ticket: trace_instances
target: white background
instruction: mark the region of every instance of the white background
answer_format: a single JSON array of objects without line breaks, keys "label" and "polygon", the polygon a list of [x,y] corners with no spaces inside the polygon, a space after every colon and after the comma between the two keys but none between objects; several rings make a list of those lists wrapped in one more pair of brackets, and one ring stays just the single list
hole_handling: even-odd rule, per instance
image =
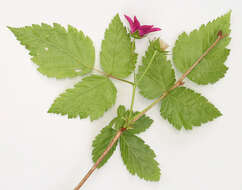
[{"label": "white background", "polygon": [[[57,22],[65,26],[70,24],[82,30],[93,39],[98,54],[105,29],[114,15],[119,12],[123,21],[127,24],[122,15],[137,16],[143,24],[152,24],[162,28],[161,32],[150,35],[149,39],[159,35],[163,39],[172,47],[178,35],[183,31],[188,32],[202,24],[232,10],[232,40],[229,46],[231,53],[226,63],[230,67],[225,77],[214,85],[198,86],[186,80],[186,84],[204,95],[219,108],[223,116],[191,131],[178,131],[159,116],[159,106],[157,106],[147,114],[155,120],[151,128],[140,136],[155,150],[162,173],[161,179],[158,183],[147,182],[129,174],[122,162],[118,148],[113,156],[103,168],[94,172],[82,189],[94,190],[101,189],[113,190],[134,189],[145,190],[149,189],[156,190],[160,189],[169,190],[242,190],[242,127],[241,123],[242,93],[241,77],[242,67],[241,57],[242,45],[242,14],[240,0],[213,0],[191,1],[171,0],[166,1],[156,0],[97,0],[78,1],[70,0],[37,0],[9,0],[0,2],[0,189],[7,190],[71,190],[80,180],[92,165],[91,154],[91,142],[101,129],[116,115],[115,111],[119,104],[130,105],[131,86],[114,81],[119,90],[116,105],[106,113],[103,118],[91,123],[88,119],[69,119],[65,117],[46,113],[56,96],[67,88],[71,88],[80,78],[61,80],[51,79],[41,75],[31,61],[27,50],[17,42],[14,36],[6,27],[7,25],[17,27],[45,22],[50,24]],[[151,102],[137,94],[135,104],[135,110],[141,110]],[[147,43],[147,39],[138,41],[138,52],[143,56]],[[97,58],[97,68],[99,63]]]}]

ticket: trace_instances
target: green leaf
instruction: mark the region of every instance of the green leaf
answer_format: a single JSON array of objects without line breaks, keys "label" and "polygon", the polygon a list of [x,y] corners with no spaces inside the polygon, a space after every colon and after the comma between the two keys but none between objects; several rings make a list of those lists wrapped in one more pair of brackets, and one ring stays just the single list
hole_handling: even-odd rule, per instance
[{"label": "green leaf", "polygon": [[[185,73],[198,59],[216,40],[218,36],[218,32],[221,31],[223,35],[229,35],[231,31],[230,28],[230,22],[231,10],[228,13],[207,24],[208,25],[203,25],[197,30],[192,31],[189,35],[184,32],[178,38],[173,49],[173,60],[176,67],[180,72]],[[203,84],[214,83],[224,76],[228,68],[224,64],[229,54],[230,50],[225,47],[229,44],[231,37],[226,37],[220,41],[202,60],[193,70],[187,77],[194,82],[198,84]]]},{"label": "green leaf", "polygon": [[79,31],[72,26],[68,26],[68,30],[64,30],[66,29],[60,25],[55,23],[51,26],[44,23],[40,25],[35,25],[18,28],[8,27],[14,34],[21,43],[23,45],[29,50],[32,57],[32,61],[38,65],[38,70],[43,74],[49,77],[62,78],[73,77],[83,75],[91,72],[93,68],[95,60],[95,50],[92,42],[90,38],[84,35],[83,32]]},{"label": "green leaf", "polygon": [[114,125],[116,126],[114,128],[117,130],[122,129],[120,128],[125,127],[127,117],[126,119],[126,115],[125,117],[127,110],[126,112],[125,106],[121,105],[120,105],[117,110],[117,117],[116,117],[112,120]]},{"label": "green leaf", "polygon": [[140,90],[139,92],[145,97],[149,99],[153,99],[159,97],[173,85],[175,81],[175,76],[174,71],[172,68],[170,61],[168,61],[166,57],[165,52],[161,51],[159,39],[158,39],[154,41],[150,41],[150,44],[146,53],[142,60],[142,64],[139,68],[137,76],[138,86]]},{"label": "green leaf", "polygon": [[[100,156],[101,156],[117,133],[117,131],[112,128],[112,124],[109,125],[102,129],[100,133],[98,134],[93,142],[92,146],[93,146],[92,156],[93,162],[96,162]],[[117,142],[116,142],[104,158],[97,167],[97,168],[101,168],[108,160],[112,155],[116,148],[117,144]]]},{"label": "green leaf", "polygon": [[160,169],[159,169],[157,161],[154,159],[156,155],[155,154],[151,148],[147,145],[146,145],[142,139],[126,131],[121,135],[120,140],[120,149],[122,158],[129,172],[133,175],[137,174],[140,178],[150,181],[159,181],[160,177]]},{"label": "green leaf", "polygon": [[117,110],[117,113],[119,117],[123,117],[125,115],[126,111],[125,106],[121,105],[120,105]]},{"label": "green leaf", "polygon": [[105,111],[106,111],[115,103],[116,97],[116,89],[112,82],[107,77],[96,75],[92,75],[87,77],[86,77],[80,82],[75,85],[74,88],[67,90],[56,99],[49,110],[49,113],[55,113],[63,115],[67,114],[69,118],[73,118],[78,116],[81,118],[85,118],[89,116],[91,120],[97,119],[103,115]]},{"label": "green leaf", "polygon": [[135,49],[134,45],[132,45],[130,36],[128,34],[126,29],[120,19],[119,15],[117,14],[113,19],[105,33],[105,37],[103,41],[102,42],[102,49],[100,55],[100,62],[103,69],[107,74],[120,78],[124,78],[128,76],[134,71],[136,62],[137,55],[134,51]]},{"label": "green leaf", "polygon": [[164,119],[168,119],[168,120],[172,125],[178,129],[181,129],[183,125],[185,129],[192,129],[193,126],[199,126],[202,124],[212,120],[222,115],[216,107],[210,103],[209,103],[207,99],[199,94],[190,89],[183,87],[178,87],[169,93],[169,95],[164,99],[163,100],[161,104],[161,114]]},{"label": "green leaf", "polygon": [[126,121],[123,117],[116,117],[115,120],[115,129],[118,130],[124,127],[125,127]]},{"label": "green leaf", "polygon": [[[143,132],[149,128],[153,122],[153,120],[147,116],[145,115],[144,115],[141,117],[136,121],[134,122],[136,123],[132,124],[132,128],[127,130],[129,131],[129,132],[133,134],[137,134]],[[134,116],[138,114],[140,112],[137,112],[133,114]]]},{"label": "green leaf", "polygon": [[[115,129],[118,130],[123,127],[127,127],[127,131],[128,129],[129,133],[136,134],[143,132],[149,128],[153,122],[153,120],[147,116],[145,114],[132,124],[129,124],[129,126],[127,126],[127,122],[129,118],[130,114],[130,111],[125,109],[126,108],[122,105],[120,105],[117,110],[117,117],[115,117],[112,121],[115,126]],[[139,112],[135,112],[131,114],[131,119],[130,117],[131,121]]]}]

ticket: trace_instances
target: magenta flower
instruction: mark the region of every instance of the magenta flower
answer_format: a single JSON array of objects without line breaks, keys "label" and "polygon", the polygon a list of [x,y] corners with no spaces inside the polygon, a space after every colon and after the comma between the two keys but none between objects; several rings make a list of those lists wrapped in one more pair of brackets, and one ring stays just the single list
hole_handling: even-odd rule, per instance
[{"label": "magenta flower", "polygon": [[145,35],[152,32],[158,31],[162,30],[159,28],[153,27],[153,25],[140,25],[139,21],[137,20],[136,16],[134,16],[134,20],[132,20],[129,16],[125,15],[124,15],[128,22],[129,22],[130,28],[130,32],[133,37],[137,38],[141,38]]}]

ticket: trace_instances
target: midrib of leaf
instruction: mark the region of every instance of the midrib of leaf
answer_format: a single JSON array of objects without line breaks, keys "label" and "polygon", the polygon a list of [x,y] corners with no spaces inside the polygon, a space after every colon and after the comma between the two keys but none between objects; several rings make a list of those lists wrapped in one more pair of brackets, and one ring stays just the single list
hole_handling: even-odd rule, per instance
[{"label": "midrib of leaf", "polygon": [[[97,87],[103,85],[104,82],[105,84],[105,80],[102,81],[93,87],[88,89],[88,90],[85,91],[75,98],[75,102],[78,101],[79,98],[85,94],[91,91]],[[74,106],[69,104],[68,103],[69,107],[73,107]],[[78,104],[74,104],[77,106],[78,106]]]},{"label": "midrib of leaf", "polygon": [[115,51],[113,51],[112,56],[113,54],[112,58],[113,56],[113,61],[111,67],[111,71],[112,69],[111,74],[113,74],[113,69],[114,65],[116,62],[116,58],[115,53],[118,45],[119,40],[117,39],[120,39],[121,34],[119,29],[118,34],[120,35],[116,38],[115,43],[115,48],[114,49]]},{"label": "midrib of leaf", "polygon": [[[154,78],[153,79],[153,75],[150,75],[150,77],[154,82],[158,84],[158,87],[159,85],[162,89],[164,86],[167,91],[166,85],[165,87],[163,80],[164,82],[164,78],[161,74],[160,77],[163,79],[161,81],[157,80]],[[162,83],[162,84],[161,85],[161,83]]]},{"label": "midrib of leaf", "polygon": [[[34,32],[35,36],[39,37],[37,38],[41,40],[39,41],[43,41],[41,42],[49,45],[53,47],[54,48],[55,48],[69,56],[77,62],[77,63],[82,65],[90,69],[92,68],[88,66],[87,65],[82,63],[79,61],[79,57],[77,57],[71,53],[72,52],[67,51],[60,46],[54,45],[56,44],[52,42],[46,39],[46,40],[42,38],[42,37],[35,33]],[[32,40],[35,41],[37,40]]]},{"label": "midrib of leaf", "polygon": [[[136,147],[130,148],[129,143],[128,144],[126,140],[127,139],[123,138],[121,139],[125,139],[125,140],[123,140],[128,148],[128,153],[134,156],[137,161],[135,162],[138,163],[137,162],[145,164],[143,163],[145,163],[143,157],[140,157],[134,153],[137,152],[135,151],[139,152],[139,149],[135,148]],[[142,173],[145,173],[144,168],[142,168],[140,164],[137,164],[136,163],[136,167],[138,167],[141,172],[142,170]],[[131,173],[138,174],[136,173],[138,172],[134,171]],[[144,146],[146,146],[144,142],[142,142]],[[131,162],[133,163],[134,161],[132,158]]]},{"label": "midrib of leaf", "polygon": [[144,71],[139,79],[138,79],[137,83],[138,85],[139,81],[141,81],[148,71],[152,63],[154,62],[156,54],[157,54],[157,50],[155,50],[149,62]]},{"label": "midrib of leaf", "polygon": [[132,150],[136,150],[134,149],[138,150],[138,149],[134,147],[133,149],[131,148],[130,147],[128,142],[127,144],[126,138],[125,140],[125,136],[123,139],[122,137],[123,141],[125,141],[126,146],[129,147],[128,150],[128,152],[132,154],[133,156],[134,154],[134,156],[138,161],[137,157],[138,158],[136,154],[132,152],[129,151]]}]

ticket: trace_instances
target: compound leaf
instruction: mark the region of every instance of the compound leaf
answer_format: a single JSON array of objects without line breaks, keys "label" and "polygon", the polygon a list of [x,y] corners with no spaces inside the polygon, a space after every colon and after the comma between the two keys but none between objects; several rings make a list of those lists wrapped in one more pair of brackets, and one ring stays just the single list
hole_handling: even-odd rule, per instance
[{"label": "compound leaf", "polygon": [[[218,36],[218,32],[221,31],[223,35],[229,35],[231,31],[230,28],[230,22],[231,10],[228,13],[207,24],[208,25],[203,25],[197,30],[192,31],[189,35],[185,32],[180,35],[177,40],[173,49],[173,60],[176,67],[179,71],[183,73],[194,64],[197,60],[216,40]],[[230,50],[225,47],[229,44],[231,37],[226,37],[221,40],[217,44],[201,61],[193,70],[187,77],[194,82],[198,84],[203,84],[214,83],[224,76],[228,68],[224,64],[229,54]]]},{"label": "compound leaf", "polygon": [[81,118],[85,118],[89,116],[91,120],[97,119],[103,115],[105,111],[106,111],[115,103],[116,97],[116,89],[111,80],[106,77],[97,75],[92,75],[87,77],[83,78],[83,80],[75,85],[74,88],[67,90],[56,99],[49,110],[49,113],[55,113],[63,115],[67,114],[69,118],[74,118],[78,116]]},{"label": "compound leaf", "polygon": [[204,97],[190,89],[183,87],[178,87],[169,93],[169,95],[162,101],[161,106],[161,115],[164,119],[168,119],[168,120],[175,128],[180,129],[181,129],[183,125],[185,129],[192,129],[193,126],[199,126],[202,124],[212,120],[222,115],[217,108],[213,105]]},{"label": "compound leaf", "polygon": [[105,37],[103,41],[102,42],[102,47],[100,55],[100,61],[102,68],[107,74],[120,78],[124,78],[128,76],[134,71],[136,62],[137,55],[134,51],[135,49],[134,45],[132,45],[130,36],[128,34],[126,29],[120,19],[119,15],[117,14],[113,19],[105,33]]},{"label": "compound leaf", "polygon": [[83,32],[79,31],[72,26],[68,26],[68,30],[64,30],[66,29],[60,25],[55,23],[51,26],[44,23],[40,25],[35,25],[18,28],[8,27],[14,34],[21,43],[23,45],[29,50],[32,57],[32,61],[39,66],[38,71],[45,75],[49,77],[61,78],[74,77],[86,74],[92,71],[94,65],[95,59],[95,50],[92,42],[90,38],[84,35]]}]

